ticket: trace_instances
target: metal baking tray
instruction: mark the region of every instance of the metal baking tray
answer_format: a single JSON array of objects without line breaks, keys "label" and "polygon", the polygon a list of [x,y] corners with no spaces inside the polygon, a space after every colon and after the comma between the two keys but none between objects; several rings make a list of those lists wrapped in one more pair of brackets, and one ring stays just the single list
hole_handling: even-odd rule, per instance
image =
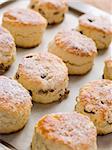
[{"label": "metal baking tray", "polygon": [[[70,76],[70,81],[69,85],[70,93],[67,99],[63,100],[62,102],[58,102],[51,104],[45,105],[33,103],[33,105],[31,115],[29,120],[25,127],[20,131],[16,133],[7,135],[0,135],[0,139],[4,140],[9,143],[11,144],[19,150],[30,150],[30,148],[34,127],[34,126],[38,120],[38,119],[44,115],[49,113],[74,111],[74,107],[76,103],[75,99],[79,92],[80,87],[86,83],[93,80],[101,79],[103,73],[104,61],[107,56],[111,55],[112,47],[111,45],[108,49],[104,51],[100,51],[98,56],[96,57],[94,65],[92,70],[87,74],[83,76]],[[66,15],[64,21],[60,24],[50,27],[48,27],[44,35],[42,43],[37,47],[32,49],[23,49],[17,48],[17,57],[15,62],[11,67],[7,73],[5,75],[9,77],[13,77],[17,69],[19,63],[24,55],[31,52],[46,51],[47,51],[47,48],[48,44],[58,31],[59,31],[65,28],[68,29],[77,27],[78,23],[78,21],[79,13],[69,11]],[[107,134],[109,135],[102,136],[98,136],[98,150],[112,150],[112,134]],[[29,0],[18,0],[17,2],[13,3],[10,4],[10,5],[0,9],[0,22],[1,24],[2,15],[4,11],[10,8],[16,8],[27,7],[29,3]]]}]

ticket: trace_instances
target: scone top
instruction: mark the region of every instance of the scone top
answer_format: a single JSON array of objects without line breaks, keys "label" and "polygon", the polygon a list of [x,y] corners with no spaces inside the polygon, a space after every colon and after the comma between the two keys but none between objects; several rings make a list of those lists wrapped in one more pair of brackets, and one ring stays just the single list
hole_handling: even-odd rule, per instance
[{"label": "scone top", "polygon": [[84,108],[86,112],[96,114],[98,114],[98,112],[101,112],[102,115],[103,113],[102,118],[105,118],[103,119],[107,120],[107,122],[112,123],[112,119],[110,115],[111,115],[112,109],[112,82],[111,80],[107,80],[103,79],[104,80],[99,80],[90,82],[80,89],[80,93],[78,99],[79,102],[80,100],[80,103],[84,104],[85,108]]},{"label": "scone top", "polygon": [[61,59],[54,55],[50,53],[46,52],[39,52],[37,53],[33,53],[29,54],[24,57],[19,65],[17,74],[19,73],[21,77],[21,74],[25,78],[29,80],[29,82],[33,82],[33,85],[34,83],[36,87],[40,88],[44,87],[44,89],[53,88],[53,89],[57,87],[59,83],[60,85],[62,84],[64,80],[68,78],[68,70],[66,66]]},{"label": "scone top", "polygon": [[23,107],[23,106],[27,107],[27,106],[31,107],[32,105],[31,100],[32,100],[27,90],[23,88],[21,84],[20,84],[16,81],[8,78],[4,76],[0,76],[0,111],[6,110],[11,112],[15,111],[16,113],[18,107],[20,109],[19,111],[24,108]]},{"label": "scone top", "polygon": [[112,94],[111,96],[112,90],[112,81],[103,79],[102,80],[98,80],[89,82],[88,84],[84,85],[85,86],[81,88],[80,93],[80,98],[82,99],[83,96],[83,101],[84,99],[83,95],[87,96],[86,98],[85,96],[85,100],[88,101],[91,99],[89,98],[93,98],[93,101],[99,99],[97,100],[101,100],[99,101],[95,101],[97,102],[100,104],[98,105],[102,104],[98,102],[100,102],[102,101],[103,104],[103,102],[106,103],[104,102],[108,103],[108,102],[112,104]]},{"label": "scone top", "polygon": [[96,46],[94,42],[91,38],[89,38],[84,35],[83,35],[79,32],[73,29],[69,29],[71,30],[64,30],[58,33],[57,34],[55,37],[55,42],[58,47],[63,48],[70,53],[81,56],[96,56],[97,52]]},{"label": "scone top", "polygon": [[79,25],[87,27],[91,29],[91,28],[101,31],[105,33],[112,34],[112,18],[106,15],[104,15],[100,16],[102,15],[98,16],[99,15],[96,16],[92,14],[85,14],[80,17],[79,18]]},{"label": "scone top", "polygon": [[7,11],[6,11],[3,16],[3,21],[6,22],[4,21],[20,25],[47,25],[47,23],[46,19],[39,14],[39,13],[34,11],[30,9],[11,9]]},{"label": "scone top", "polygon": [[71,150],[75,150],[78,144],[79,145],[84,145],[80,147],[82,148],[84,146],[88,147],[93,143],[91,142],[95,141],[96,135],[96,129],[93,124],[88,117],[82,115],[78,113],[74,112],[75,113],[64,113],[50,114],[45,116],[41,119],[39,121],[36,125],[35,128],[35,132],[42,136],[47,140],[51,140],[55,142],[53,143],[60,143],[65,145],[69,148],[71,148]]},{"label": "scone top", "polygon": [[[53,10],[65,12],[69,9],[68,8],[65,0],[31,0],[31,6],[30,7],[32,8],[35,4],[38,5],[39,8],[44,8],[50,10],[48,9]],[[33,3],[33,6],[32,5]]]}]

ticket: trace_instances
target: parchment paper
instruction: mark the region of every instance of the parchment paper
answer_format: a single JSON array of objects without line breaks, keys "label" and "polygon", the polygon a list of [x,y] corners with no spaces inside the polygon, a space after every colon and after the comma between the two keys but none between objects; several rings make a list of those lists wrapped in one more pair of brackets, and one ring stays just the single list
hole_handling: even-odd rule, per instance
[{"label": "parchment paper", "polygon": [[[100,52],[96,59],[92,70],[87,74],[83,76],[71,76],[70,79],[69,90],[70,88],[70,93],[67,99],[62,101],[61,103],[55,103],[47,105],[45,105],[33,103],[33,106],[30,118],[24,129],[16,133],[8,135],[0,135],[0,138],[10,143],[14,146],[19,150],[29,150],[32,138],[34,127],[39,118],[48,113],[62,112],[66,112],[70,111],[71,113],[74,109],[74,106],[76,102],[75,99],[78,94],[80,87],[89,81],[100,79],[102,78],[104,63],[105,58],[111,54],[112,48],[111,46],[108,50]],[[13,77],[16,71],[18,65],[21,60],[22,56],[23,56],[28,53],[33,52],[43,51],[47,51],[47,46],[49,42],[54,36],[57,32],[63,29],[75,28],[78,24],[78,19],[77,19],[79,15],[75,12],[70,12],[69,10],[69,13],[67,13],[63,23],[60,24],[52,27],[48,27],[44,35],[43,40],[39,47],[38,47],[31,49],[17,49],[17,58],[15,62],[11,67],[10,69],[5,75],[9,77]],[[108,135],[98,137],[98,150],[112,150],[112,134],[108,134]],[[27,7],[29,3],[29,0],[17,0],[19,1],[13,3],[8,6],[1,9],[0,10],[0,23],[2,16],[3,12],[10,8]]]}]

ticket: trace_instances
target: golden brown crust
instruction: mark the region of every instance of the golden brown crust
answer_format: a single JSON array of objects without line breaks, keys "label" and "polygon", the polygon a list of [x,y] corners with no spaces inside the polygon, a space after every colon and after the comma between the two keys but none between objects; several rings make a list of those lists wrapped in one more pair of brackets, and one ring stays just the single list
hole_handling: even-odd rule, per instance
[{"label": "golden brown crust", "polygon": [[[96,129],[93,124],[89,119],[89,118],[78,113],[74,112],[75,113],[64,113],[52,114],[44,116],[38,123],[35,127],[36,132],[37,132],[41,135],[47,140],[51,140],[60,143],[62,143],[70,148],[74,150],[78,144],[82,144],[84,149],[88,149],[88,148],[91,144],[92,141],[95,141],[96,133]],[[86,123],[86,127],[85,125]]]},{"label": "golden brown crust", "polygon": [[79,25],[81,26],[85,26],[86,27],[95,29],[101,31],[105,33],[112,34],[112,22],[110,17],[108,16],[98,16],[86,14],[84,16],[83,14],[80,18],[79,16]]},{"label": "golden brown crust", "polygon": [[[17,81],[13,80],[10,79],[4,76],[0,76],[0,109],[1,113],[3,111],[9,111],[9,112],[13,114],[11,115],[16,115],[17,111],[21,111],[20,110],[23,109],[23,105],[25,107],[27,107],[27,105],[31,107],[32,103],[31,105],[31,98],[27,90],[24,89]],[[13,113],[12,109],[15,110],[15,113]],[[17,110],[18,107],[19,110]]]},{"label": "golden brown crust", "polygon": [[81,56],[95,56],[97,54],[97,50],[95,44],[92,39],[89,38],[76,31],[72,29],[71,30],[59,32],[55,37],[55,42],[58,47],[63,48],[70,53]]},{"label": "golden brown crust", "polygon": [[46,19],[43,18],[39,13],[34,11],[30,9],[10,9],[10,10],[4,13],[3,17],[3,21],[13,23],[19,26],[22,25],[33,25],[31,26],[36,25],[45,25],[46,23]]},{"label": "golden brown crust", "polygon": [[102,103],[100,102],[106,103],[104,104],[109,106],[112,105],[112,95],[109,93],[112,93],[112,81],[103,79],[101,80],[99,80],[90,82],[83,87],[81,88],[79,98],[80,99],[86,102],[88,102],[92,104],[93,104],[97,105],[94,107],[103,107]]}]

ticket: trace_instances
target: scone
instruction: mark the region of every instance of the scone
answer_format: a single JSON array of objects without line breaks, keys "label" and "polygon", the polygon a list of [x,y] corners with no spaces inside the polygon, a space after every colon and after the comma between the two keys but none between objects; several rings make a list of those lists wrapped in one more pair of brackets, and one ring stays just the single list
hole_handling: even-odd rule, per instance
[{"label": "scone", "polygon": [[47,19],[49,25],[50,24],[56,24],[62,22],[64,18],[64,14],[66,13],[68,9],[67,5],[64,0],[31,0],[30,7],[32,9],[36,11],[37,11]]},{"label": "scone", "polygon": [[10,31],[13,36],[15,40],[15,42],[18,47],[29,48],[34,47],[40,44],[42,39],[43,34],[47,25],[46,19],[39,14],[39,13],[29,9],[11,9],[3,14],[2,25]]},{"label": "scone", "polygon": [[85,14],[86,15],[84,15],[80,17],[79,18],[79,30],[85,35],[91,38],[95,41],[97,48],[98,49],[104,49],[108,48],[108,47],[112,40],[112,19],[107,16],[97,16]]},{"label": "scone", "polygon": [[66,66],[62,61],[61,59],[54,55],[47,52],[41,52],[37,53],[34,53],[26,55],[23,59],[19,65],[15,78],[29,91],[33,99],[33,101],[41,103],[50,103],[56,101],[62,100],[63,99],[68,95],[69,91],[67,90],[68,84],[68,71]]},{"label": "scone", "polygon": [[31,101],[31,96],[30,96],[28,91],[24,88],[16,81],[8,78],[4,76],[0,76],[0,134],[6,134],[10,133],[15,132],[23,128],[28,120],[30,113],[32,104]]},{"label": "scone", "polygon": [[6,29],[0,26],[0,75],[4,73],[4,72],[8,70],[8,69],[14,61],[15,60],[16,50],[16,49],[13,37],[11,35]]},{"label": "scone", "polygon": [[80,89],[79,95],[77,99],[77,103],[75,109],[76,111],[85,115],[89,116],[91,120],[92,120],[95,125],[97,129],[97,133],[101,135],[104,134],[106,134],[112,132],[112,93],[112,81],[104,79],[96,81],[94,81],[90,82],[84,86]]},{"label": "scone", "polygon": [[80,75],[87,73],[92,67],[94,59],[97,53],[96,47],[95,44],[92,39],[89,38],[74,30],[75,29],[69,29],[71,30],[65,30],[58,32],[54,39],[50,42],[48,47],[48,51],[60,57],[66,64],[67,65],[69,74]]},{"label": "scone", "polygon": [[75,112],[73,113],[61,113],[45,115],[43,118],[41,118],[35,126],[34,133],[32,141],[32,150],[97,150],[96,139],[96,129],[95,127],[88,117],[85,116]]},{"label": "scone", "polygon": [[112,80],[112,56],[111,58],[107,58],[105,61],[104,72],[104,79],[108,79]]}]

